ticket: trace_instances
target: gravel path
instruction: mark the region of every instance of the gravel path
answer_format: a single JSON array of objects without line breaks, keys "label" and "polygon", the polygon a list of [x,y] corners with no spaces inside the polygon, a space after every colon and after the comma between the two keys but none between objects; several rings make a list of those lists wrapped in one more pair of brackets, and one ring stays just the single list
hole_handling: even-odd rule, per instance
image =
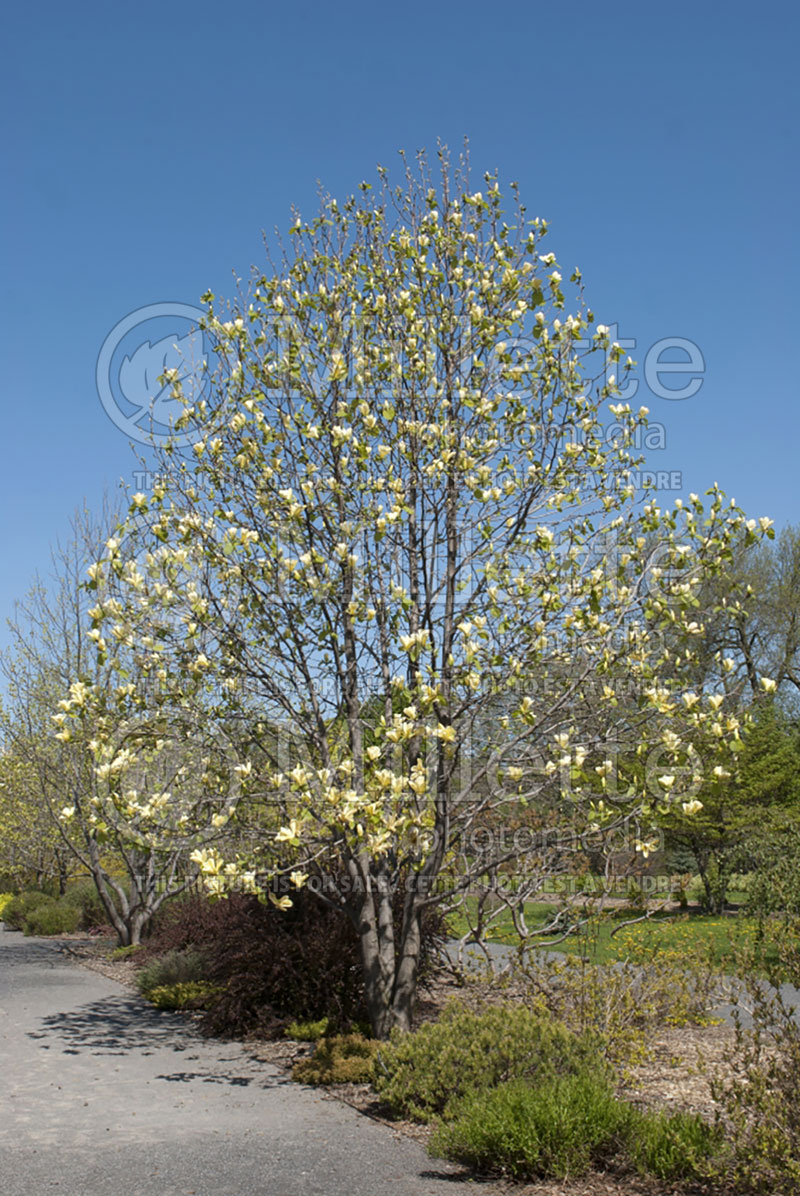
[{"label": "gravel path", "polygon": [[319,1092],[290,1083],[278,1070],[252,1058],[245,1045],[200,1039],[183,1016],[157,1011],[112,980],[73,962],[53,941],[28,938],[0,927],[0,1196],[262,1196],[464,1196],[476,1188],[458,1181],[449,1165],[429,1158],[420,1146]]}]

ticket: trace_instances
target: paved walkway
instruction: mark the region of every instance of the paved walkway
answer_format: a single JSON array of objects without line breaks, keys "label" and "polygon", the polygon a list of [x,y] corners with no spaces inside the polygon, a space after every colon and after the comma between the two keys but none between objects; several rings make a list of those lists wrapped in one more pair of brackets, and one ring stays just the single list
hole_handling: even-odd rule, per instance
[{"label": "paved walkway", "polygon": [[278,1070],[251,1058],[245,1045],[200,1039],[181,1015],[159,1012],[113,981],[73,962],[52,941],[28,938],[0,927],[0,1196],[326,1196],[462,1196],[476,1189],[454,1178],[455,1169],[428,1157],[419,1145],[314,1090],[290,1083]]}]

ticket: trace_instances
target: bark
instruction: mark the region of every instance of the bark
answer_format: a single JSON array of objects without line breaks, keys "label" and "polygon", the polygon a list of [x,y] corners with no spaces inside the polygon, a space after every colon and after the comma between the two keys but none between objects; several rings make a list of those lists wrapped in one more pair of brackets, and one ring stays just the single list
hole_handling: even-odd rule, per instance
[{"label": "bark", "polygon": [[98,845],[93,839],[90,843],[90,867],[97,891],[106,914],[117,935],[119,946],[137,945],[148,927],[156,908],[146,901],[142,901],[134,892],[130,900],[122,887],[110,878],[100,862]]},{"label": "bark", "polygon": [[407,903],[400,935],[395,935],[392,893],[388,883],[380,885],[380,891],[367,894],[360,910],[358,924],[366,1004],[375,1038],[386,1039],[396,1029],[406,1033],[411,1029],[416,1000],[421,942],[420,916],[412,895]]}]

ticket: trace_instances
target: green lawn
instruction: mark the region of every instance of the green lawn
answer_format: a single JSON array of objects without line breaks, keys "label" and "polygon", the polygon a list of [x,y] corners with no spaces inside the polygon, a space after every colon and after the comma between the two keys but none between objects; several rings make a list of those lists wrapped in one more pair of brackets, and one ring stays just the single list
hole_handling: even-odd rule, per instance
[{"label": "green lawn", "polygon": [[[652,952],[684,953],[688,956],[701,952],[721,967],[732,964],[737,950],[754,940],[758,927],[756,920],[739,914],[712,916],[697,911],[655,914],[651,919],[626,926],[621,924],[633,916],[630,910],[615,910],[591,917],[579,930],[558,942],[549,936],[538,940],[543,948],[581,956],[594,963],[605,964],[631,958],[641,958]],[[509,914],[505,911],[493,926],[489,937],[492,941],[515,947],[519,941]],[[526,905],[526,921],[531,930],[544,926],[557,910],[557,905],[531,902]],[[450,926],[454,937],[459,937],[466,931],[467,923],[463,913],[451,916]],[[767,938],[765,949],[767,958],[774,954]]]}]

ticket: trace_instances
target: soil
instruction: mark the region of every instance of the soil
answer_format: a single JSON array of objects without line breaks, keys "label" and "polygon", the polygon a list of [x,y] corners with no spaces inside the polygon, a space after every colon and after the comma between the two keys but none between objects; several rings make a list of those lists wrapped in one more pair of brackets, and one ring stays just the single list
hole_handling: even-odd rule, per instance
[{"label": "soil", "polygon": [[[671,1111],[682,1110],[698,1113],[712,1121],[716,1107],[710,1091],[709,1078],[726,1070],[724,1054],[734,1041],[734,1030],[728,1025],[663,1027],[656,1040],[650,1044],[649,1059],[634,1068],[618,1093],[641,1107]],[[499,1182],[496,1177],[486,1181],[487,1196],[675,1196],[700,1196],[708,1190],[702,1185],[672,1184],[624,1173],[592,1173],[580,1179],[523,1184]],[[136,962],[131,958],[116,960],[109,958],[114,940],[77,934],[61,937],[61,948],[87,967],[131,988],[135,987]],[[363,1114],[388,1126],[393,1130],[426,1144],[431,1132],[428,1126],[396,1119],[382,1104],[369,1084],[343,1084],[326,1089],[325,1097],[345,1102]],[[495,997],[487,986],[477,983],[465,988],[445,978],[421,997],[418,1022],[434,1019],[447,1001],[455,997],[479,1007]],[[253,1058],[270,1064],[288,1074],[297,1062],[313,1053],[314,1044],[289,1040],[253,1039],[246,1042]],[[466,1172],[462,1178],[475,1180],[476,1192],[484,1185],[481,1180]]]}]

